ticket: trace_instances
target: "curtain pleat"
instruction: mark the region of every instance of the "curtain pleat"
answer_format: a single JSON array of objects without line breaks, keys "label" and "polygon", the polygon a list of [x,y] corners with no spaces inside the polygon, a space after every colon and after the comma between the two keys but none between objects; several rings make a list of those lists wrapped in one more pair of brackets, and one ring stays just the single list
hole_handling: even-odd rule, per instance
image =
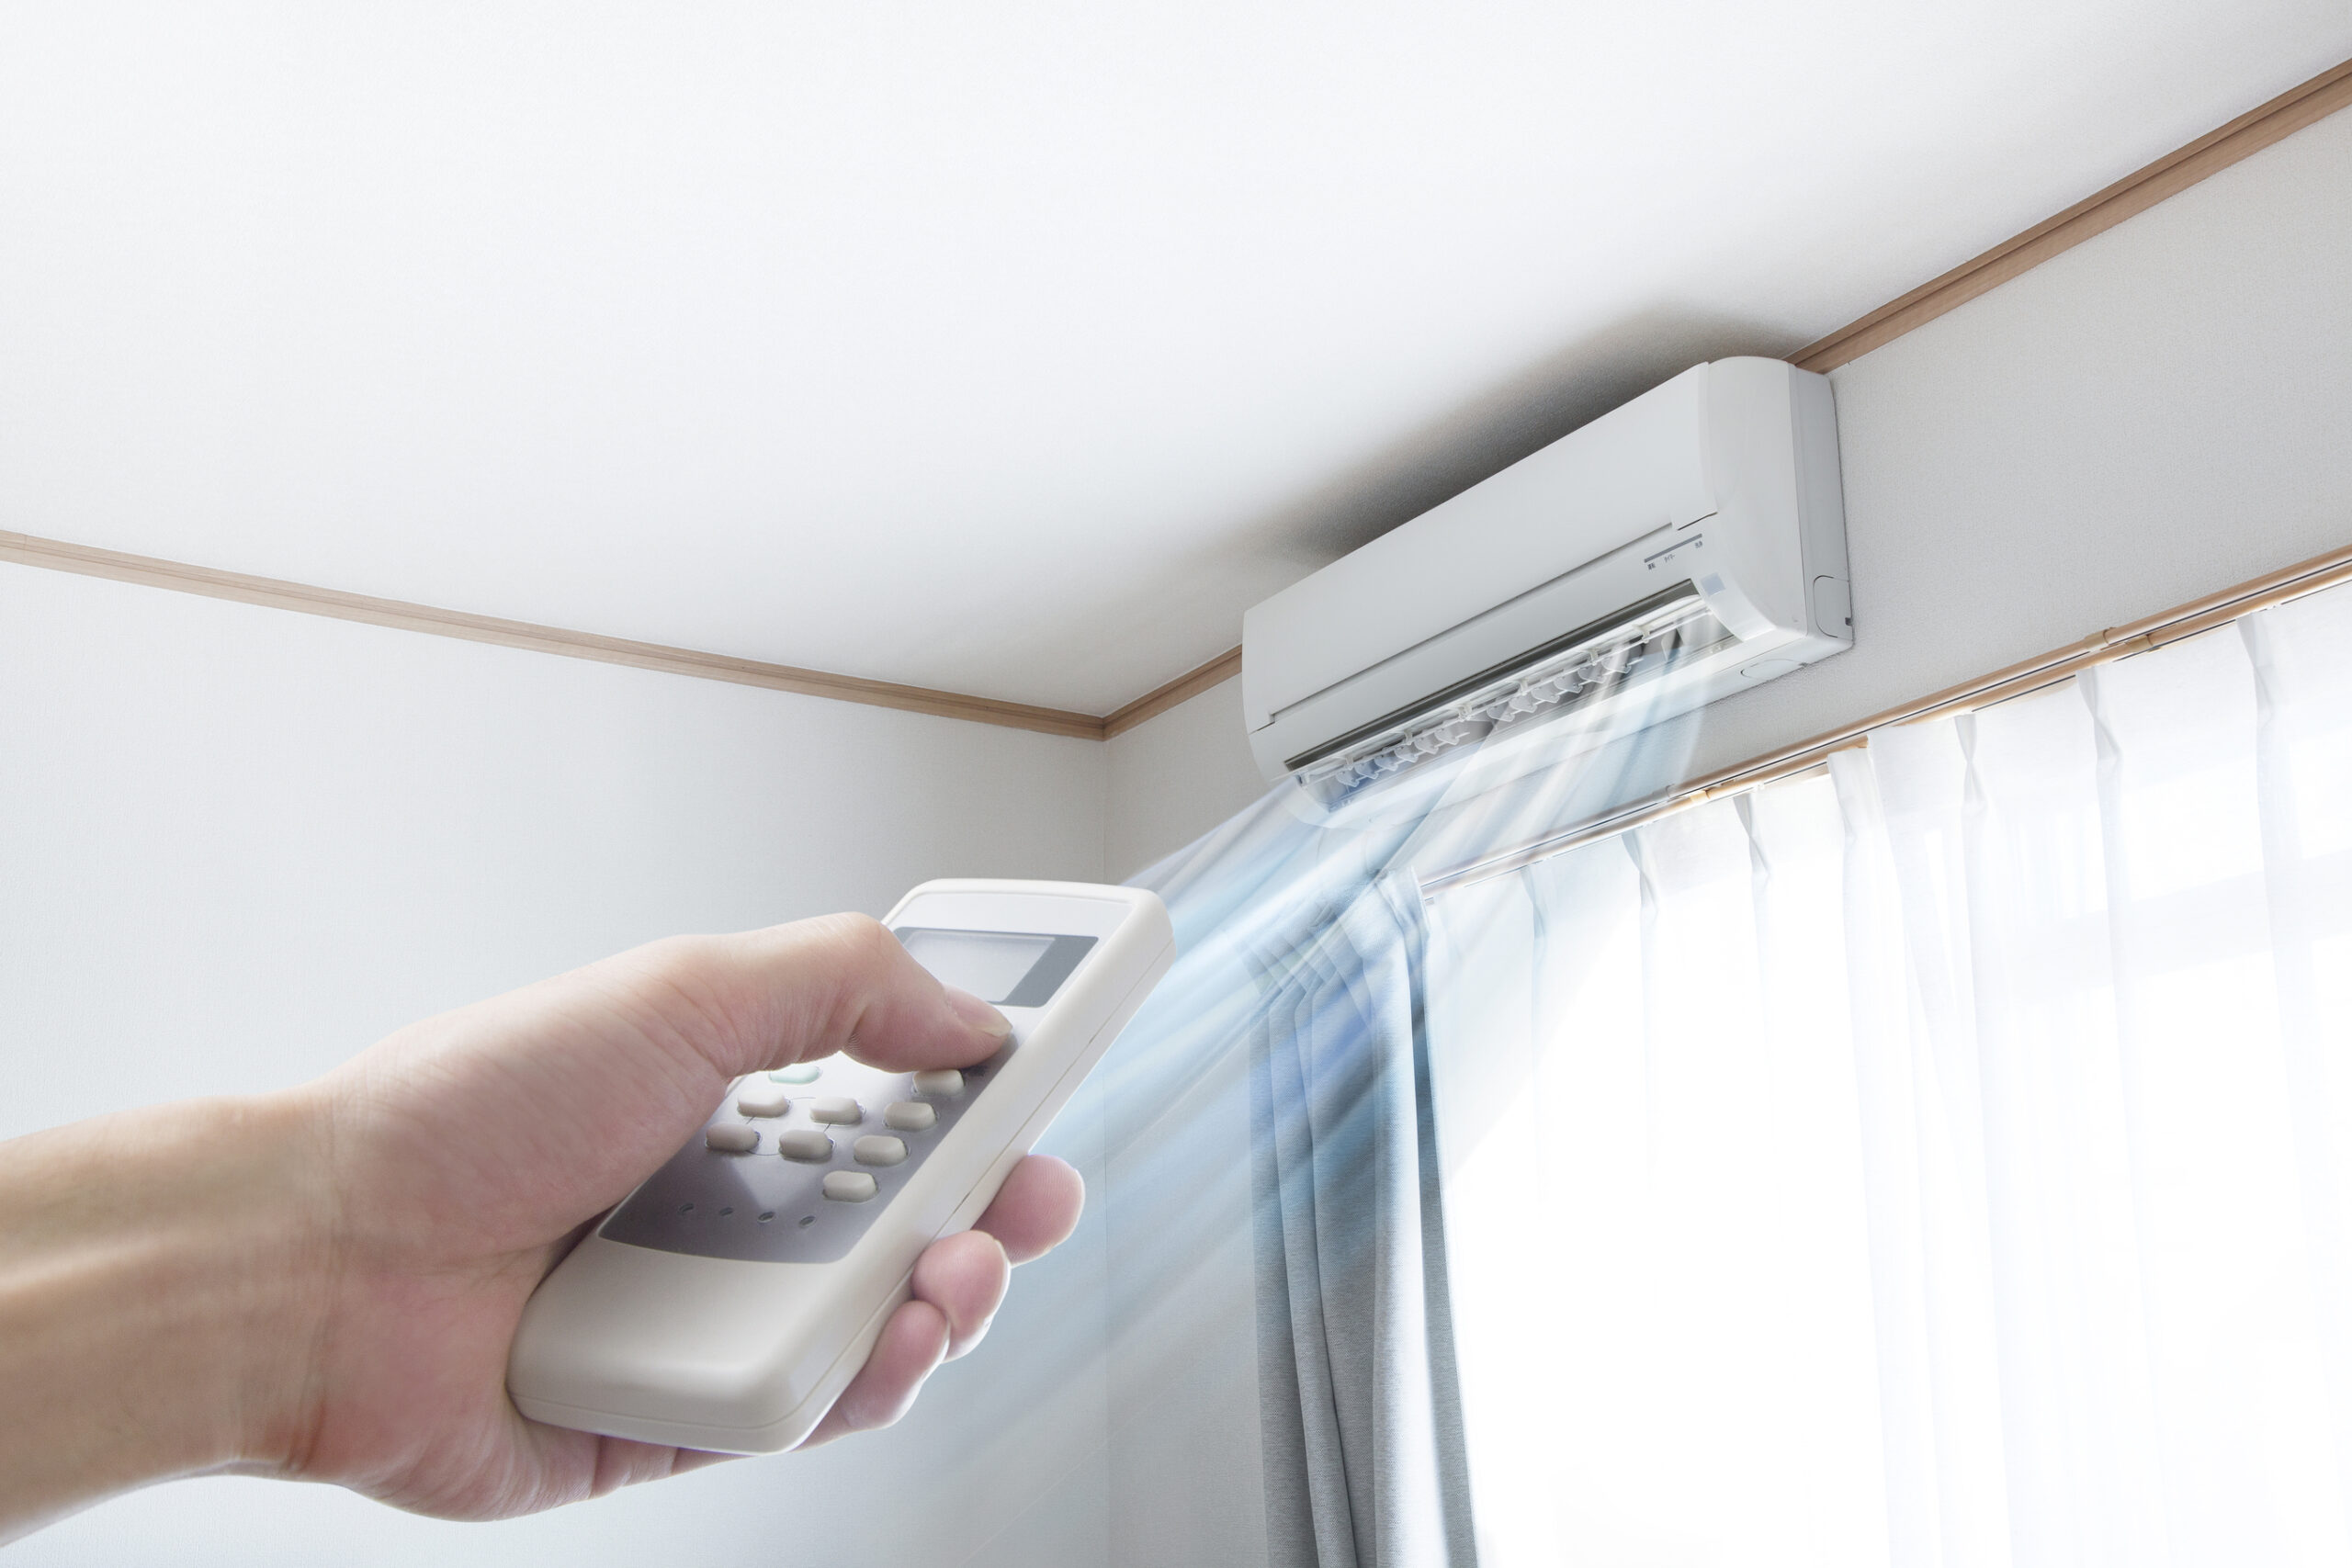
[{"label": "curtain pleat", "polygon": [[1437,1201],[1422,1154],[1431,1136],[1418,1088],[1417,903],[1383,880],[1334,908],[1318,910],[1295,942],[1261,953],[1257,980],[1267,996],[1252,1051],[1252,1101],[1257,1164],[1261,1392],[1268,1453],[1271,1561],[1328,1568],[1469,1562],[1470,1542],[1439,1237],[1426,1233]]},{"label": "curtain pleat", "polygon": [[[2328,784],[2297,763],[2342,729],[2335,720],[2346,694],[2341,647],[2322,669],[2303,667],[2312,653],[2309,617],[2253,616],[2239,623],[2254,686],[2256,790],[2265,877],[2266,909],[2295,1147],[2295,1162],[2328,1387],[2336,1484],[2341,1496],[2352,1500],[2352,1259],[2347,1259],[2352,1141],[2352,1064],[2345,1061],[2344,929],[2342,881],[2307,852],[2301,796],[2308,794],[2325,817]],[[2335,1008],[2325,1005],[2321,954],[2331,924],[2335,934]],[[2333,835],[2323,822],[2315,838],[2343,844],[2342,795],[2336,794]],[[2337,908],[2332,923],[2325,909],[2332,890]]]}]

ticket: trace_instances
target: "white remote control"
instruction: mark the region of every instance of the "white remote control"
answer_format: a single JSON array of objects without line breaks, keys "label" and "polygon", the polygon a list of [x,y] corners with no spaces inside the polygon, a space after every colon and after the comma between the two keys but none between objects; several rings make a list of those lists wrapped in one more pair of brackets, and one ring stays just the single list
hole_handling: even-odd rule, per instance
[{"label": "white remote control", "polygon": [[701,1133],[604,1218],[541,1284],[522,1314],[511,1352],[507,1385],[517,1407],[534,1420],[623,1438],[723,1452],[771,1452],[794,1447],[809,1434],[866,1359],[890,1313],[908,1297],[914,1261],[933,1239],[969,1227],[1174,960],[1173,929],[1156,895],[1125,887],[1041,882],[939,880],[912,889],[885,919],[916,959],[941,979],[994,1003],[1014,1026],[1004,1048],[967,1069],[892,1074],[837,1056],[740,1079]]}]

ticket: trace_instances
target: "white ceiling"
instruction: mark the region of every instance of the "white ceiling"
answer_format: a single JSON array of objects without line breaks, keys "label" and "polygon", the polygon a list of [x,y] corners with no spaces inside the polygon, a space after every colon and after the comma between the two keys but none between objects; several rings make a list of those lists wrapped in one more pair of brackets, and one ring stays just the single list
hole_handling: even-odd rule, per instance
[{"label": "white ceiling", "polygon": [[2346,0],[1813,0],[1547,5],[939,4],[53,4],[0,11],[0,527],[442,605],[1099,713],[1230,647],[1246,605],[1690,362],[1801,345],[2352,52]]}]

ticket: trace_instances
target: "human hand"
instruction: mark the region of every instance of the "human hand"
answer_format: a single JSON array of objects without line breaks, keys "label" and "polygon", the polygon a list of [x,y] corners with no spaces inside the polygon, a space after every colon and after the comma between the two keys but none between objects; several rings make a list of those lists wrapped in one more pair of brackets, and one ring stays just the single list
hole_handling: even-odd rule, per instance
[{"label": "human hand", "polygon": [[[189,1107],[179,1134],[117,1173],[104,1212],[150,1216],[150,1320],[116,1337],[81,1313],[72,1355],[142,1383],[143,1456],[91,1452],[78,1468],[53,1456],[0,1492],[0,1527],[142,1480],[209,1469],[332,1481],[420,1513],[482,1519],[529,1512],[709,1462],[715,1456],[543,1426],[520,1416],[503,1390],[508,1348],[524,1303],[582,1229],[690,1138],[737,1076],[842,1051],[890,1070],[977,1063],[1003,1043],[1005,1021],[983,1002],[941,987],[874,920],[838,917],[732,936],[664,941],[400,1031],[316,1083],[278,1096]],[[1020,1163],[974,1231],[938,1241],[917,1262],[912,1292],[810,1443],[897,1420],[932,1370],[977,1343],[1002,1299],[1010,1265],[1043,1254],[1075,1227],[1083,1188],[1067,1164],[1035,1156]],[[0,1259],[76,1245],[98,1210],[76,1216],[97,1149],[122,1147],[108,1118],[6,1145],[0,1191],[51,1187],[62,1204],[34,1205],[49,1217],[11,1235],[0,1221]],[[53,1358],[16,1370],[0,1355],[0,1378],[47,1383],[103,1416],[114,1391],[79,1386]],[[0,1331],[15,1314],[40,1340],[41,1294],[12,1293],[0,1268]],[[107,1255],[135,1276],[141,1244],[128,1234]],[[183,1420],[158,1419],[157,1400],[191,1404]],[[155,1259],[174,1288],[153,1293]],[[48,1318],[77,1316],[52,1295]]]}]

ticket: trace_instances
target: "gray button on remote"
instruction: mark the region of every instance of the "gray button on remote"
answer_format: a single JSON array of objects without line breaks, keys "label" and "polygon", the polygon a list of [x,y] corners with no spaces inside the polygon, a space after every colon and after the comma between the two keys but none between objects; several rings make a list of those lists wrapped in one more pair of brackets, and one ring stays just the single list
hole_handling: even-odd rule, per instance
[{"label": "gray button on remote", "polygon": [[760,1079],[746,1081],[740,1091],[736,1101],[739,1113],[753,1117],[776,1117],[784,1115],[789,1108],[789,1100],[784,1086]]},{"label": "gray button on remote", "polygon": [[821,1132],[812,1129],[795,1129],[779,1133],[777,1139],[778,1152],[786,1158],[802,1161],[821,1162],[831,1158],[833,1146],[830,1138]]},{"label": "gray button on remote", "polygon": [[854,1156],[858,1163],[872,1166],[892,1166],[901,1163],[907,1157],[907,1146],[899,1138],[884,1135],[868,1135],[856,1140],[853,1147]]},{"label": "gray button on remote", "polygon": [[841,1201],[863,1202],[873,1198],[878,1190],[875,1177],[865,1172],[842,1170],[827,1173],[821,1189],[824,1199]]}]

